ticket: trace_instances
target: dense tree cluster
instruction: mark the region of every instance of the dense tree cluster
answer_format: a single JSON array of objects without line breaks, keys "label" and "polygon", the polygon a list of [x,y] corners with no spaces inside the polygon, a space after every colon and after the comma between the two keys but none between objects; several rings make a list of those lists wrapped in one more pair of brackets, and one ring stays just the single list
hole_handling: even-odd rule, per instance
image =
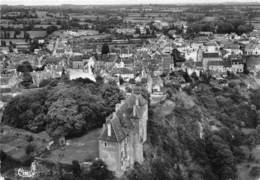
[{"label": "dense tree cluster", "polygon": [[18,73],[19,72],[22,73],[22,79],[21,83],[20,83],[23,87],[28,88],[33,84],[33,80],[31,74],[30,74],[33,70],[33,68],[29,62],[28,61],[24,61],[22,64],[18,65],[16,69]]},{"label": "dense tree cluster", "polygon": [[[250,138],[241,132],[241,127],[255,128],[260,119],[257,113],[260,100],[258,95],[258,90],[248,90],[242,82],[232,82],[230,79],[230,85],[222,90],[216,88],[207,81],[202,81],[194,84],[196,91],[192,90],[191,94],[187,94],[183,92],[178,92],[174,86],[169,86],[167,92],[169,95],[166,101],[153,108],[148,120],[148,147],[146,148],[145,155],[146,162],[142,165],[136,164],[133,169],[129,171],[125,174],[129,180],[156,180],[161,178],[166,180],[169,179],[198,179],[205,180],[210,179],[215,180],[236,179],[236,165],[247,158],[239,146],[255,143],[249,141]],[[167,104],[170,100],[173,104],[171,105]],[[168,111],[172,108],[172,111]]]},{"label": "dense tree cluster", "polygon": [[187,31],[189,33],[197,33],[201,31],[208,31],[223,34],[230,33],[234,33],[241,34],[250,32],[253,30],[253,26],[250,24],[248,24],[244,21],[240,19],[230,19],[232,20],[228,20],[224,21],[222,20],[210,22],[205,22],[201,21],[195,22],[191,24],[190,25]]},{"label": "dense tree cluster", "polygon": [[105,84],[102,82],[98,83],[94,83],[89,80],[79,80],[64,82],[62,82],[55,80],[55,82],[44,83],[47,85],[39,90],[33,90],[29,93],[15,97],[8,103],[3,114],[3,122],[14,127],[25,129],[35,132],[46,130],[50,135],[55,136],[63,135],[68,137],[77,136],[97,127],[101,127],[104,122],[107,115],[111,113],[114,109],[115,104],[119,103],[124,97],[114,82],[110,82],[109,84]]}]

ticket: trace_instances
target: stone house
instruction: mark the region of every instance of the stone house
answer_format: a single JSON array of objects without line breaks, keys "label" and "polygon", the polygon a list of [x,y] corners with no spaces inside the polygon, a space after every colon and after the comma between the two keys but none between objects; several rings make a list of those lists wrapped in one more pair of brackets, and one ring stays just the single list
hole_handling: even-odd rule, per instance
[{"label": "stone house", "polygon": [[84,65],[83,58],[80,56],[74,56],[72,57],[71,57],[70,61],[71,63],[71,67],[74,69],[83,69]]},{"label": "stone house", "polygon": [[99,138],[99,158],[103,160],[107,164],[109,169],[115,172],[116,176],[121,176],[126,169],[133,167],[135,161],[136,162],[143,163],[143,145],[147,138],[147,131],[148,109],[148,104],[146,100],[141,95],[131,94],[127,99],[116,105],[116,110],[112,115],[107,118],[106,123],[103,124],[103,128],[101,134]]},{"label": "stone house", "polygon": [[231,64],[229,62],[223,61],[212,61],[208,62],[208,70],[212,71],[213,72],[223,73],[227,72],[227,70],[231,68]]},{"label": "stone house", "polygon": [[203,56],[202,61],[203,69],[206,70],[208,69],[208,63],[212,61],[222,61],[222,59],[218,52],[210,53],[206,52],[208,53],[204,52],[202,58]]},{"label": "stone house", "polygon": [[123,80],[128,82],[129,80],[134,78],[135,76],[134,71],[130,69],[126,68],[117,68],[113,70],[112,74],[116,77],[121,77]]},{"label": "stone house", "polygon": [[245,50],[245,54],[248,55],[260,55],[260,43],[250,43],[246,45]]}]

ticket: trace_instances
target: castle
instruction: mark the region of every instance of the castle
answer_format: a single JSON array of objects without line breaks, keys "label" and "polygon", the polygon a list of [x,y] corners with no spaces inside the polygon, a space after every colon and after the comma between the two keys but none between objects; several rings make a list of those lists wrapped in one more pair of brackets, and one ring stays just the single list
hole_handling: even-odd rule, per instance
[{"label": "castle", "polygon": [[143,145],[147,138],[147,131],[148,109],[148,102],[144,99],[142,95],[131,94],[127,99],[116,105],[116,109],[114,113],[107,118],[106,122],[103,126],[99,140],[99,158],[103,160],[107,164],[109,169],[115,172],[116,176],[122,175],[125,170],[134,166],[134,162],[143,163]]}]

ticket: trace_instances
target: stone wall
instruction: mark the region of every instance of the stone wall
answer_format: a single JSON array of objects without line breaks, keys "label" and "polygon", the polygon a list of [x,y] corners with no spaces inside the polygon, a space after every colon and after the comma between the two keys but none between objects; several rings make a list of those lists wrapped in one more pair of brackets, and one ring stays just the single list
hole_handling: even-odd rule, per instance
[{"label": "stone wall", "polygon": [[117,176],[121,175],[123,173],[121,169],[120,160],[120,144],[113,142],[106,142],[99,140],[99,158],[103,160],[107,165],[110,170],[115,172]]}]

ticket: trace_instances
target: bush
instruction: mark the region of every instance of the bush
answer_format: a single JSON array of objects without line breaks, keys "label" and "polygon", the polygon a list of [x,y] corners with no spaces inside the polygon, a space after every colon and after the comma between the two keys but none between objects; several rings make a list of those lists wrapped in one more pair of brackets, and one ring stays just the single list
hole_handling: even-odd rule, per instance
[{"label": "bush", "polygon": [[256,178],[260,177],[260,166],[256,166],[252,167],[249,173],[249,174],[251,177]]},{"label": "bush", "polygon": [[27,155],[29,155],[33,152],[34,152],[35,147],[31,144],[28,144],[26,147],[25,151]]},{"label": "bush", "polygon": [[114,179],[114,176],[113,172],[107,169],[107,165],[101,160],[95,160],[90,167],[90,171],[88,172],[87,177],[94,178],[92,179],[99,180],[110,180]]}]

